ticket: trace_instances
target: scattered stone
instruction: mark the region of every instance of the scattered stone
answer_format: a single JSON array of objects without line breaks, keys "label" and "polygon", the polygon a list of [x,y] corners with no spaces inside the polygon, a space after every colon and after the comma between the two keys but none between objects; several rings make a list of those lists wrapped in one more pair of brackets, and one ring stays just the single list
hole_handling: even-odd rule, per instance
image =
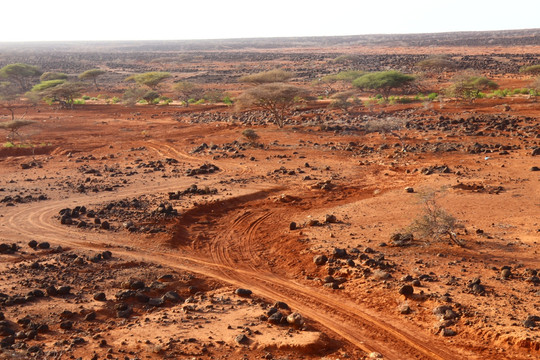
[{"label": "scattered stone", "polygon": [[301,314],[296,312],[294,312],[287,316],[287,322],[291,325],[296,327],[300,327],[304,324],[304,320]]},{"label": "scattered stone", "polygon": [[237,344],[244,345],[249,343],[249,338],[244,334],[240,334],[235,337],[235,341]]},{"label": "scattered stone", "polygon": [[404,297],[409,297],[413,295],[414,291],[414,290],[413,286],[409,285],[403,285],[399,290],[399,294],[406,296]]},{"label": "scattered stone", "polygon": [[242,297],[250,297],[252,295],[252,291],[248,289],[239,288],[235,290],[235,294]]},{"label": "scattered stone", "polygon": [[323,255],[316,255],[313,257],[313,261],[316,265],[320,266],[325,265],[328,260],[327,256]]},{"label": "scattered stone", "polygon": [[103,292],[97,292],[99,293],[95,293],[93,297],[95,299],[93,300],[100,301],[106,301],[106,294]]},{"label": "scattered stone", "polygon": [[342,259],[347,257],[347,253],[346,249],[339,248],[335,247],[333,250],[332,255],[336,258],[340,258]]},{"label": "scattered stone", "polygon": [[457,332],[449,328],[443,328],[441,332],[441,336],[445,337],[449,337],[457,335]]},{"label": "scattered stone", "polygon": [[42,242],[37,245],[37,247],[40,249],[48,249],[50,248],[50,244],[47,242]]},{"label": "scattered stone", "polygon": [[411,308],[406,304],[401,304],[398,308],[399,313],[404,315],[409,314],[412,312]]},{"label": "scattered stone", "polygon": [[281,312],[277,311],[276,312],[269,316],[267,321],[270,323],[275,325],[280,324],[283,317],[283,315]]},{"label": "scattered stone", "polygon": [[60,324],[60,328],[65,330],[69,330],[73,328],[73,322],[71,321],[64,321]]},{"label": "scattered stone", "polygon": [[390,245],[400,247],[409,245],[414,239],[414,238],[413,234],[409,233],[401,234],[403,233],[394,233],[390,238]]},{"label": "scattered stone", "polygon": [[284,302],[280,301],[278,301],[274,303],[273,307],[277,309],[290,310],[290,309],[289,305]]},{"label": "scattered stone", "polygon": [[502,279],[506,279],[510,278],[512,274],[510,269],[508,268],[503,268],[501,271],[501,277]]},{"label": "scattered stone", "polygon": [[337,219],[335,215],[331,214],[327,214],[325,217],[325,223],[336,223],[337,221]]}]

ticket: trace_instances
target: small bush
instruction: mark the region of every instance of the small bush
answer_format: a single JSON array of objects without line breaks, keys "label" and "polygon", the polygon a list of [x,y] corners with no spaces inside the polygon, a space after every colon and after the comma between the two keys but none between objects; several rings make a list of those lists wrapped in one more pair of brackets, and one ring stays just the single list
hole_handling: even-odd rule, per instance
[{"label": "small bush", "polygon": [[76,105],[83,105],[85,104],[85,100],[83,99],[75,99],[74,101],[73,99],[73,104]]},{"label": "small bush", "polygon": [[231,100],[229,96],[225,96],[222,101],[224,101],[222,102],[229,106],[232,105],[233,105],[233,101]]},{"label": "small bush", "polygon": [[428,94],[427,97],[430,101],[434,101],[436,98],[437,100],[438,94],[433,92],[433,93]]},{"label": "small bush", "polygon": [[410,231],[419,234],[422,238],[436,241],[440,241],[444,238],[447,238],[457,245],[462,246],[464,245],[462,241],[457,238],[456,231],[458,226],[458,221],[454,216],[450,214],[439,205],[436,191],[428,191],[420,194],[420,200],[423,207],[423,211],[413,222],[410,226]]},{"label": "small bush", "polygon": [[111,100],[112,103],[115,104],[119,103],[121,100],[121,99],[117,97],[113,97]]},{"label": "small bush", "polygon": [[84,100],[90,100],[91,98],[91,97],[87,95],[83,95],[81,98]]},{"label": "small bush", "polygon": [[242,134],[250,143],[256,143],[257,141],[260,137],[253,129],[247,129],[243,131]]}]

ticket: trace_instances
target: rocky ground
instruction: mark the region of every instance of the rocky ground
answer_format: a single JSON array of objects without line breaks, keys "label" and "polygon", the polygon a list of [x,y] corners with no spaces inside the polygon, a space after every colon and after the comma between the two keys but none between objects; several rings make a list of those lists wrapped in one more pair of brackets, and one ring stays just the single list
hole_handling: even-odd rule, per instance
[{"label": "rocky ground", "polygon": [[[239,113],[223,105],[177,107],[89,104],[67,111],[44,105],[29,108],[26,117],[37,122],[24,129],[24,146],[0,147],[0,359],[345,359],[528,359],[540,357],[540,267],[538,259],[540,232],[540,134],[536,99],[518,95],[508,98],[481,99],[469,104],[455,101],[372,106],[352,115],[327,109],[324,101],[293,112],[282,130],[269,122],[264,112]],[[411,227],[431,205],[456,219],[455,232],[427,238]],[[399,120],[405,125],[398,133],[370,130],[369,123]],[[244,130],[253,129],[260,137],[255,143],[241,135]],[[526,80],[500,75],[507,84],[522,84]],[[518,55],[503,63],[516,67]],[[407,64],[417,58],[394,57]]]}]

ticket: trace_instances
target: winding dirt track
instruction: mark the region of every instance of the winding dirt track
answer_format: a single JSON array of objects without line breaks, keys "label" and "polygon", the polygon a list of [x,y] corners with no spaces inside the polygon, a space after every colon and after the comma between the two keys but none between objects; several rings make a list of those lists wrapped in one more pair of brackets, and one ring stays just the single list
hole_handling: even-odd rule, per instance
[{"label": "winding dirt track", "polygon": [[[462,354],[453,353],[439,340],[407,324],[392,325],[396,320],[381,314],[376,314],[362,306],[341,298],[330,291],[325,291],[307,286],[285,278],[272,272],[257,247],[257,238],[262,224],[272,224],[273,218],[281,214],[266,209],[248,210],[238,215],[227,230],[209,240],[209,253],[194,251],[188,255],[182,252],[149,246],[145,248],[133,250],[122,245],[120,233],[91,233],[73,230],[68,227],[61,226],[55,216],[60,209],[83,203],[90,205],[89,201],[96,204],[121,198],[153,193],[160,193],[175,190],[182,186],[188,186],[193,179],[166,179],[159,184],[138,189],[126,188],[114,193],[102,193],[90,198],[85,195],[77,195],[67,199],[20,205],[4,216],[1,229],[3,236],[25,241],[30,239],[45,240],[73,248],[94,249],[106,247],[115,249],[115,254],[127,258],[158,263],[170,267],[200,273],[231,284],[251,289],[256,295],[272,300],[285,301],[294,309],[366,352],[379,352],[387,359],[453,359],[468,358]],[[182,156],[188,160],[200,160],[177,151],[172,147],[155,143],[151,146],[162,155]],[[271,193],[273,185],[261,185],[248,190],[254,193]],[[236,165],[234,170],[250,171],[244,167]]]}]

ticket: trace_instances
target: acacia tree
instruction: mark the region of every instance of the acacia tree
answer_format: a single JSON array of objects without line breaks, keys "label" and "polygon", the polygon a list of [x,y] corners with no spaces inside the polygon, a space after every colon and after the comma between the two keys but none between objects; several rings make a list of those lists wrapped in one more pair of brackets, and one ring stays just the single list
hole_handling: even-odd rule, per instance
[{"label": "acacia tree", "polygon": [[291,72],[285,71],[281,69],[275,69],[267,71],[243,76],[238,79],[239,82],[255,84],[256,85],[272,83],[284,82],[289,80],[295,76],[295,74]]},{"label": "acacia tree", "polygon": [[33,81],[38,78],[43,72],[36,66],[31,65],[22,63],[16,63],[7,65],[0,69],[0,79],[4,79],[13,84],[18,84],[20,92],[24,92],[29,90],[31,86]]},{"label": "acacia tree", "polygon": [[16,86],[9,82],[0,82],[0,106],[7,110],[11,113],[11,120],[14,120],[15,116],[15,103],[20,94]]},{"label": "acacia tree", "polygon": [[182,101],[187,108],[189,105],[189,100],[203,95],[203,89],[197,85],[190,82],[183,81],[176,83],[173,87],[173,92],[177,95],[178,99]]},{"label": "acacia tree", "polygon": [[66,82],[50,87],[48,87],[44,90],[38,91],[42,98],[47,98],[54,102],[59,102],[62,108],[73,109],[74,103],[75,98],[79,97],[86,86],[84,83],[76,82]]},{"label": "acacia tree", "polygon": [[133,81],[142,86],[142,85],[150,87],[152,90],[156,90],[157,86],[162,82],[167,79],[171,77],[171,74],[167,72],[147,72],[145,73],[132,75],[125,79],[127,81]]},{"label": "acacia tree", "polygon": [[276,124],[281,128],[284,126],[286,116],[299,100],[308,96],[307,90],[293,85],[280,83],[264,84],[248,89],[237,98],[236,104],[239,109],[243,109],[255,106],[269,112],[273,117]]},{"label": "acacia tree", "polygon": [[353,81],[353,86],[363,90],[373,90],[380,91],[383,97],[387,99],[393,89],[403,88],[411,84],[415,80],[415,76],[404,74],[398,71],[390,70],[392,71],[387,71],[368,73],[358,78]]},{"label": "acacia tree", "polygon": [[97,83],[97,78],[102,75],[106,73],[106,71],[99,69],[92,69],[84,72],[79,75],[79,79],[84,80],[91,80],[93,83],[97,91],[99,91],[100,90]]}]

